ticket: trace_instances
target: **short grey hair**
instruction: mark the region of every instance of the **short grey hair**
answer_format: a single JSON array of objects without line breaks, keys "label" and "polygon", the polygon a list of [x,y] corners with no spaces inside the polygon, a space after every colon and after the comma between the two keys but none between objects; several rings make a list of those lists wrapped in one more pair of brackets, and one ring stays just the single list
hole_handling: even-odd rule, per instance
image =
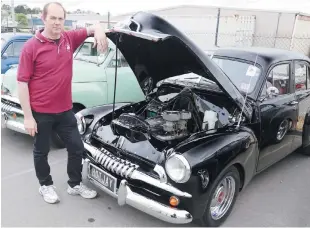
[{"label": "short grey hair", "polygon": [[64,12],[64,18],[66,18],[66,11],[62,4],[58,2],[50,2],[46,4],[45,4],[43,8],[43,12],[42,15],[45,20],[46,17],[48,12],[48,8],[51,4],[55,4],[60,6],[60,8],[61,6]]}]

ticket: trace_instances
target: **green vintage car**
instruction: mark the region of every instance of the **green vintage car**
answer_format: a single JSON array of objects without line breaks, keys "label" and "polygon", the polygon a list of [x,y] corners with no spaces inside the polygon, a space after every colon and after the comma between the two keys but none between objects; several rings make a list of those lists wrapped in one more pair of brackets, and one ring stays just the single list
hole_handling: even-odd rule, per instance
[{"label": "green vintage car", "polygon": [[[103,54],[97,54],[97,49],[92,47],[94,39],[91,37],[86,39],[82,45],[78,48],[74,54],[73,75],[72,93],[73,103],[73,109],[75,113],[85,108],[106,104],[113,103],[115,75],[116,53],[115,45],[109,40],[109,48],[107,52]],[[24,127],[24,116],[18,99],[17,88],[17,65],[13,65],[5,74],[3,78],[3,82],[1,88],[1,102],[2,126],[18,132],[27,134]],[[118,51],[117,85],[116,102],[136,102],[144,99],[144,95],[133,72],[120,52]],[[63,148],[64,144],[55,132],[51,138],[53,145],[58,148]]]}]

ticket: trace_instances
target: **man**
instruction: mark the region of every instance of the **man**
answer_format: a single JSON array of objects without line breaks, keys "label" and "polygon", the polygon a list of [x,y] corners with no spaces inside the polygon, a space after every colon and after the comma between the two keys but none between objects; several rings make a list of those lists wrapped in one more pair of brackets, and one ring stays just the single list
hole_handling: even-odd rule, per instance
[{"label": "man", "polygon": [[83,145],[77,127],[77,123],[72,108],[72,94],[71,89],[73,61],[73,53],[83,42],[89,36],[94,36],[98,51],[103,52],[107,49],[107,39],[103,28],[99,25],[77,30],[64,31],[64,24],[66,16],[65,10],[61,4],[56,2],[52,2],[45,5],[43,9],[42,18],[46,28],[36,32],[35,36],[24,45],[20,58],[18,70],[18,90],[20,102],[24,113],[24,122],[25,128],[30,135],[34,137],[34,163],[36,174],[40,184],[39,191],[45,201],[49,203],[55,203],[59,201],[50,173],[50,167],[48,163],[49,142],[52,130],[55,130],[65,143],[68,153],[67,173],[69,177],[67,192],[71,195],[80,195],[85,198],[93,198],[97,195],[96,191],[90,189],[82,184],[82,163]]}]

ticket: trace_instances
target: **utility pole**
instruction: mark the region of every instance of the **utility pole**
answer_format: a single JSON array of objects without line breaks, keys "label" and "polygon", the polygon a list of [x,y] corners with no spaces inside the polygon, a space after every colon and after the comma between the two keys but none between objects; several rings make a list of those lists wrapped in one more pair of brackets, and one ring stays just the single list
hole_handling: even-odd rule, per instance
[{"label": "utility pole", "polygon": [[14,36],[16,32],[16,27],[15,23],[16,25],[15,18],[15,13],[14,0],[11,0],[11,12],[12,16],[13,28]]}]

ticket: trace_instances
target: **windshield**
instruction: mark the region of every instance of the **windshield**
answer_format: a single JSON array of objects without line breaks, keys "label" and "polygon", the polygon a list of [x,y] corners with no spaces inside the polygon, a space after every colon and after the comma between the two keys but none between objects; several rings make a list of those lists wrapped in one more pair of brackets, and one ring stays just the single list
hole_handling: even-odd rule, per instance
[{"label": "windshield", "polygon": [[92,42],[84,42],[77,50],[74,54],[74,59],[93,63],[98,64],[102,64],[106,58],[110,50],[109,48],[105,53],[99,54],[97,50],[97,47],[93,47],[94,43]]},{"label": "windshield", "polygon": [[2,50],[3,46],[5,43],[6,42],[5,39],[1,38],[1,48]]},{"label": "windshield", "polygon": [[213,57],[212,59],[223,71],[231,80],[234,84],[240,91],[245,92],[251,93],[254,89],[261,73],[261,69],[252,63],[247,62],[243,62],[236,60],[228,59],[220,57]]}]

